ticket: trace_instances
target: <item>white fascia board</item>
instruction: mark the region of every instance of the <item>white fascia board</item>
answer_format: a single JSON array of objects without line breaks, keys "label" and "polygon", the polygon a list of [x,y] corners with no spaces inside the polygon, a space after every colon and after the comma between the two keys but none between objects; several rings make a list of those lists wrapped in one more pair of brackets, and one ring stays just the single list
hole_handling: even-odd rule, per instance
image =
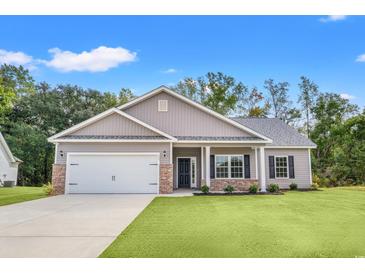
[{"label": "white fascia board", "polygon": [[230,143],[235,144],[239,143],[246,144],[256,144],[261,143],[265,144],[270,142],[268,141],[261,140],[253,141],[222,141],[216,140],[218,141],[210,140],[200,140],[202,141],[196,140],[181,140],[174,143],[194,143],[199,144],[204,143],[213,143],[211,144],[220,143]]},{"label": "white fascia board", "polygon": [[267,145],[269,146],[265,146],[265,148],[272,149],[315,149],[317,146],[316,145],[312,146],[273,146]]},{"label": "white fascia board", "polygon": [[239,123],[220,114],[198,103],[188,98],[173,91],[167,87],[163,86],[160,87],[149,92],[117,108],[122,110],[136,104],[157,94],[163,91],[167,92],[169,94],[182,100],[187,103],[196,107],[216,117],[217,118],[222,120],[240,129],[250,133],[267,141],[272,144],[272,140],[266,136],[262,135],[251,129],[247,127],[246,127]]},{"label": "white fascia board", "polygon": [[161,142],[165,143],[169,143],[172,141],[168,139],[158,140],[152,139],[140,139],[136,140],[126,139],[127,140],[119,139],[64,139],[60,138],[58,139],[49,141],[52,143],[56,143],[54,144],[61,143],[161,143]]}]

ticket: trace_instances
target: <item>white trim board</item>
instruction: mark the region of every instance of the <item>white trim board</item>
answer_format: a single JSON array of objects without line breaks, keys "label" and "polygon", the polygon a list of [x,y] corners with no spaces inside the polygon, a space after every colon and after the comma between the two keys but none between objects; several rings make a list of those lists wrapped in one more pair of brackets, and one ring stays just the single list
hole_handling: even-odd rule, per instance
[{"label": "white trim board", "polygon": [[149,98],[161,92],[165,92],[175,97],[180,99],[185,102],[198,108],[214,116],[219,119],[224,121],[240,129],[250,133],[257,137],[264,139],[264,143],[272,143],[272,140],[266,136],[262,135],[251,129],[247,127],[214,111],[184,96],[177,93],[165,86],[161,86],[131,101],[123,105],[118,107],[118,109],[122,110],[127,108]]},{"label": "white trim board", "polygon": [[[74,132],[89,125],[106,117],[114,113],[116,113],[142,126],[167,138],[171,141],[171,140],[175,141],[178,140],[174,137],[151,126],[139,120],[116,108],[111,108],[78,124],[71,127],[52,136],[48,138],[49,143],[50,142],[58,142],[60,141],[56,139],[61,137]],[[84,140],[80,139],[82,140],[80,141],[86,141]],[[107,140],[110,141],[112,140]]]}]

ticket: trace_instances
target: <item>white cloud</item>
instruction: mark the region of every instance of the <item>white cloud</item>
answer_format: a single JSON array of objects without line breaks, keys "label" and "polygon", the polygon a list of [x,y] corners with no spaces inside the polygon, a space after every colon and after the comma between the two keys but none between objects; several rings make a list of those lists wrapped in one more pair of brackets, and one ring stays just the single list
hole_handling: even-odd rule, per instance
[{"label": "white cloud", "polygon": [[331,15],[329,16],[320,18],[319,21],[323,23],[332,22],[345,20],[348,17],[344,15]]},{"label": "white cloud", "polygon": [[340,96],[343,100],[344,99],[351,100],[356,98],[356,97],[347,93],[341,93]]},{"label": "white cloud", "polygon": [[19,51],[18,52],[3,50],[5,49],[0,49],[0,64],[6,64],[18,66],[22,65],[28,68],[30,67],[34,67],[34,65],[32,65],[33,61],[33,60],[32,56],[30,56],[24,53]]},{"label": "white cloud", "polygon": [[365,54],[361,54],[363,55],[359,55],[356,60],[356,62],[365,62]]},{"label": "white cloud", "polygon": [[163,71],[162,72],[166,74],[172,74],[177,73],[177,70],[173,68],[168,68],[170,69],[167,69]]},{"label": "white cloud", "polygon": [[64,51],[58,48],[53,48],[48,51],[54,56],[50,61],[42,61],[49,67],[54,68],[60,71],[65,72],[77,71],[81,72],[85,71],[92,72],[103,72],[116,67],[123,63],[132,62],[136,60],[136,53],[132,52],[127,49],[120,47],[113,48],[102,46],[97,48],[90,51],[84,51],[80,53],[76,53],[69,51]]}]

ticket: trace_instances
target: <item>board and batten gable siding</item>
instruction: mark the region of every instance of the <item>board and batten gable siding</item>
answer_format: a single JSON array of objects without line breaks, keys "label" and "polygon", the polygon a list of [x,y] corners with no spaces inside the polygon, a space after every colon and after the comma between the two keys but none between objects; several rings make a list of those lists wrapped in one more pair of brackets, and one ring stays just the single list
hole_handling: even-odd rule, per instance
[{"label": "board and batten gable siding", "polygon": [[243,155],[250,155],[250,179],[257,179],[256,176],[256,167],[255,154],[255,150],[247,147],[211,147],[211,155],[215,155],[219,154],[226,155],[236,155],[234,154]]},{"label": "board and batten gable siding", "polygon": [[[288,189],[291,183],[296,183],[298,186],[298,188],[310,188],[311,184],[310,179],[310,175],[309,156],[307,148],[303,149],[273,149],[265,148],[265,155],[266,177],[266,184],[268,185],[271,183],[277,183],[281,189]],[[280,178],[269,178],[269,156],[294,156],[294,168],[295,178],[290,178],[286,179]]]},{"label": "board and batten gable siding", "polygon": [[147,128],[116,113],[112,114],[78,130],[70,134],[74,136],[85,135],[91,135],[124,136],[159,136],[159,134]]},{"label": "board and batten gable siding", "polygon": [[[156,152],[160,153],[160,164],[169,164],[170,156],[170,143],[59,143],[57,147],[56,164],[66,164],[67,157],[67,153],[76,152],[84,152],[88,153],[92,152],[111,153],[137,153]],[[60,151],[64,152],[62,158]],[[164,151],[166,151],[166,157],[164,157]]]},{"label": "board and batten gable siding", "polygon": [[[252,136],[251,134],[215,117],[210,114],[195,107],[165,92],[161,92],[130,107],[122,110],[126,113],[156,128],[173,136],[224,136],[247,137]],[[164,112],[158,112],[158,100],[168,100],[168,111]]]}]

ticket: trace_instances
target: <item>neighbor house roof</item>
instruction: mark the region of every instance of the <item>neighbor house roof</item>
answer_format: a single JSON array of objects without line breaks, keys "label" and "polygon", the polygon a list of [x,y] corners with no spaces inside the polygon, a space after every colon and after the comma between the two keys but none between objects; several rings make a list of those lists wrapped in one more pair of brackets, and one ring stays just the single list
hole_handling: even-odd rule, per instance
[{"label": "neighbor house roof", "polygon": [[232,119],[247,127],[248,127],[268,137],[273,140],[273,143],[268,146],[273,146],[302,147],[311,147],[313,148],[317,146],[310,140],[301,134],[295,129],[289,126],[281,120],[277,118],[230,118]]},{"label": "neighbor house roof", "polygon": [[14,163],[18,162],[22,162],[21,160],[13,155],[5,140],[3,136],[0,131],[0,143],[3,147],[8,156],[9,160]]}]

